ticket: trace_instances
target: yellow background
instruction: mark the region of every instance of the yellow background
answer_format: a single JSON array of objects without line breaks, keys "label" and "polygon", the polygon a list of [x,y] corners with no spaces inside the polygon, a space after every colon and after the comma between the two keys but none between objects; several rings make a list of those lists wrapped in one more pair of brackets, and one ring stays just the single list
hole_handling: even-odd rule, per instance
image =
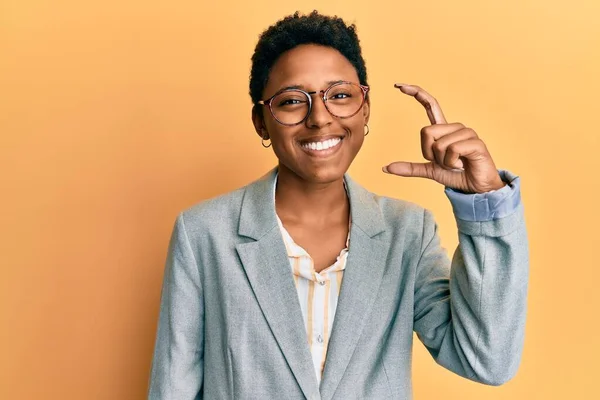
[{"label": "yellow background", "polygon": [[415,342],[414,371],[415,399],[592,399],[599,395],[599,270],[598,129],[600,81],[600,4],[597,0],[558,2],[540,0],[480,1],[248,1],[67,1],[3,0],[0,4],[0,336],[0,399],[143,399],[145,395],[155,333],[164,261],[169,237],[177,212],[203,199],[237,188],[260,176],[276,163],[271,149],[263,149],[251,125],[248,89],[249,62],[258,34],[270,24],[297,9],[306,12],[316,8],[357,23],[372,87],[372,117],[367,142],[350,170],[354,178],[373,191],[414,201],[435,211],[445,247],[453,249],[457,243],[455,222],[441,186],[429,181],[386,176],[379,169],[394,160],[420,160],[419,129],[428,123],[421,105],[392,88],[393,82],[418,83],[437,97],[449,121],[458,121],[472,127],[483,137],[498,165],[521,175],[531,247],[531,280],[525,350],[519,374],[504,387],[487,387],[464,380],[436,365],[419,342]]}]

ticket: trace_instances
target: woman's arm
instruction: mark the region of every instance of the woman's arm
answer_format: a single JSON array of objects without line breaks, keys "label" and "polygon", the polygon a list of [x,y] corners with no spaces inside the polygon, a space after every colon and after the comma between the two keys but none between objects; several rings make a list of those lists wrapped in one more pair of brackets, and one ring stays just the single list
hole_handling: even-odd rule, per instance
[{"label": "woman's arm", "polygon": [[[485,196],[450,193],[458,223],[460,245],[454,255],[451,266],[445,252],[441,247],[435,223],[430,213],[425,211],[422,254],[418,266],[415,285],[414,328],[418,336],[438,363],[457,374],[482,383],[497,385],[504,383],[514,375],[519,365],[523,346],[528,278],[528,244],[519,192],[518,177],[500,192]],[[464,206],[471,201],[473,206],[471,212]]]},{"label": "woman's arm", "polygon": [[152,400],[165,400],[170,399],[187,400],[202,399],[204,331],[204,304],[198,266],[189,243],[182,214],[180,214],[176,222],[170,242],[163,281],[159,320],[150,378],[148,398]]},{"label": "woman's arm", "polygon": [[501,384],[512,377],[518,366],[522,349],[524,332],[529,256],[518,178],[497,169],[485,144],[474,130],[459,123],[448,123],[436,99],[420,87],[414,85],[396,84],[401,92],[413,97],[424,106],[431,124],[421,130],[422,153],[427,163],[396,162],[383,167],[384,172],[401,176],[428,178],[446,186],[446,193],[452,202],[459,229],[459,245],[451,265],[440,245],[436,225],[431,215],[426,212],[424,216],[423,245],[415,282],[414,329],[437,362],[460,375],[488,384]]}]

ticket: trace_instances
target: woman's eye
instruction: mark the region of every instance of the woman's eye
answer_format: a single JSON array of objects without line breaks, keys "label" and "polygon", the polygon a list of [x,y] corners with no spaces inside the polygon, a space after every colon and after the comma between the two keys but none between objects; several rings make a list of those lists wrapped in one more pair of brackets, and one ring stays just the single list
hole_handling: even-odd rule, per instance
[{"label": "woman's eye", "polygon": [[346,93],[337,93],[330,97],[332,99],[341,99],[349,97],[351,97],[351,95]]},{"label": "woman's eye", "polygon": [[304,102],[303,101],[298,99],[288,99],[281,101],[278,106],[294,105],[300,104]]}]

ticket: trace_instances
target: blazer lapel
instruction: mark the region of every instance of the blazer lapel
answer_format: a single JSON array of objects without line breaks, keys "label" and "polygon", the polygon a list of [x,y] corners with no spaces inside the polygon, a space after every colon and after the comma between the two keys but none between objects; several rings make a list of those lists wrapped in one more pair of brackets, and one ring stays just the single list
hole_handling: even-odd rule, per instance
[{"label": "blazer lapel", "polygon": [[384,274],[387,249],[387,243],[377,236],[385,230],[385,226],[379,206],[374,199],[373,195],[346,176],[346,183],[350,200],[352,223],[349,246],[349,253],[340,291],[340,295],[328,348],[323,378],[320,390],[322,398],[331,400],[353,354],[366,322],[369,316]]},{"label": "blazer lapel", "polygon": [[244,195],[240,217],[239,234],[255,240],[246,243],[238,244],[236,248],[252,288],[266,320],[289,366],[305,396],[310,399],[318,390],[318,385],[307,340],[306,330],[284,243],[276,219],[273,192],[276,170],[273,170],[260,180],[248,186]]}]

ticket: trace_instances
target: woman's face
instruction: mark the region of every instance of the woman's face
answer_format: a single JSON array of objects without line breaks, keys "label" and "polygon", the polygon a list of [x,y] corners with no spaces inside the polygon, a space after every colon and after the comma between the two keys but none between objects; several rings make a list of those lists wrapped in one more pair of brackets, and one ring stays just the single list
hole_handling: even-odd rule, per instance
[{"label": "woman's face", "polygon": [[[267,84],[263,93],[263,99],[267,99],[286,87],[296,87],[307,92],[317,92],[312,98],[312,110],[304,122],[294,126],[285,126],[276,121],[269,111],[268,107],[264,106],[262,119],[256,112],[252,117],[257,133],[262,137],[269,137],[274,151],[279,160],[280,169],[286,169],[301,179],[313,183],[328,183],[341,179],[362,146],[364,135],[364,127],[369,117],[369,105],[366,101],[359,112],[348,118],[338,118],[331,115],[324,105],[320,91],[325,90],[335,81],[348,81],[359,84],[359,78],[353,65],[339,52],[333,48],[311,44],[299,46],[283,54],[272,67]],[[334,146],[320,151],[314,148],[319,141],[323,147]]]}]

